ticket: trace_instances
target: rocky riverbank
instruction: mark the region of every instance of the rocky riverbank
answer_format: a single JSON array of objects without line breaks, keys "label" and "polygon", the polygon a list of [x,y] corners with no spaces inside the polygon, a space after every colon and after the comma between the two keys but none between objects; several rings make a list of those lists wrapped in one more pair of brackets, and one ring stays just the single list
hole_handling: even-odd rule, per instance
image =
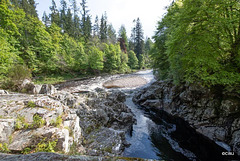
[{"label": "rocky riverbank", "polygon": [[[96,88],[96,86],[88,88],[91,84],[85,80],[82,82],[78,82],[78,87],[70,86],[57,90],[53,85],[34,85],[32,82],[25,80],[22,85],[22,91],[29,94],[8,92],[3,90],[0,91],[0,151],[8,153],[24,154],[42,151],[54,152],[59,152],[67,154],[81,154],[93,156],[109,156],[113,157],[117,156],[121,156],[124,149],[128,144],[125,139],[125,134],[135,122],[134,116],[124,103],[126,97],[124,93],[115,90],[107,91],[102,88]],[[100,83],[97,79],[92,83]],[[3,156],[6,158],[12,158],[8,156]]]},{"label": "rocky riverbank", "polygon": [[[186,121],[198,132],[213,140],[226,149],[226,151],[233,151],[240,156],[240,98],[239,94],[235,93],[229,93],[215,88],[215,90],[211,89],[205,88],[199,85],[187,84],[176,86],[170,81],[155,81],[152,85],[137,92],[133,99],[134,102],[138,104],[146,110],[151,111],[164,111],[173,116],[182,118]],[[231,149],[225,144],[230,145]]]}]

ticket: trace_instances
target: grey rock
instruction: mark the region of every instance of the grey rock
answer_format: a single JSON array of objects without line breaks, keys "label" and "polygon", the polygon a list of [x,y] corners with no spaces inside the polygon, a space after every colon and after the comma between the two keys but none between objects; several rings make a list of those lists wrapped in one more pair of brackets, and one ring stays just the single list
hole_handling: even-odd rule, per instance
[{"label": "grey rock", "polygon": [[39,94],[42,87],[42,85],[35,85],[33,89],[33,94]]},{"label": "grey rock", "polygon": [[[17,161],[15,160],[22,161],[60,161],[98,161],[119,161],[126,161],[130,159],[133,160],[130,158],[123,159],[116,157],[108,157],[92,156],[78,155],[74,156],[59,154],[54,153],[38,152],[40,153],[36,153],[25,155],[13,155],[0,153],[0,160],[3,161]],[[147,161],[147,159],[143,159],[141,160]]]},{"label": "grey rock", "polygon": [[233,151],[237,153],[239,156],[240,154],[240,130],[236,131],[235,131],[232,136],[233,136],[231,141],[231,145],[233,145]]},{"label": "grey rock", "polygon": [[44,84],[44,86],[43,84],[39,93],[40,94],[44,94],[51,95],[57,92],[56,88],[52,85],[46,84]]},{"label": "grey rock", "polygon": [[[163,110],[172,115],[183,118],[187,122],[200,133],[215,141],[221,141],[230,144],[229,138],[237,138],[235,132],[236,131],[240,130],[240,120],[238,117],[240,114],[240,99],[239,94],[233,93],[226,93],[212,90],[207,88],[200,85],[188,84],[175,86],[171,81],[156,81],[151,85],[136,92],[133,98],[133,101],[145,109],[150,110]],[[234,144],[235,150],[238,146]],[[234,132],[235,136],[232,136]],[[240,150],[236,150],[236,151],[240,152]]]},{"label": "grey rock", "polygon": [[70,148],[69,145],[69,131],[66,129],[55,128],[47,127],[43,127],[41,128],[36,129],[32,130],[20,130],[13,133],[13,138],[12,142],[9,146],[9,150],[13,151],[17,151],[21,152],[25,148],[33,145],[36,144],[41,141],[40,138],[44,138],[47,137],[47,139],[51,139],[54,135],[58,140],[57,145],[58,150],[66,152],[68,152]]},{"label": "grey rock", "polygon": [[100,120],[98,121],[102,123],[102,125],[106,125],[106,124],[109,120],[109,118],[106,112],[102,109],[98,109],[93,113],[95,114],[95,118],[98,120]]},{"label": "grey rock", "polygon": [[216,110],[213,108],[208,108],[204,110],[202,117],[203,120],[205,120],[208,119],[206,120],[216,117]]},{"label": "grey rock", "polygon": [[10,94],[5,90],[0,90],[0,95],[5,94]]},{"label": "grey rock", "polygon": [[221,107],[220,107],[224,112],[227,117],[229,115],[232,114],[239,112],[240,108],[240,104],[239,100],[236,100],[230,99],[228,100],[223,100],[221,104]]},{"label": "grey rock", "polygon": [[0,119],[0,142],[3,143],[8,143],[9,141],[9,136],[11,136],[12,132],[13,134],[14,128],[14,124],[15,120],[13,119]]},{"label": "grey rock", "polygon": [[141,103],[141,105],[147,108],[158,109],[160,108],[160,100],[146,100],[145,102]]},{"label": "grey rock", "polygon": [[28,79],[24,79],[22,82],[21,87],[22,89],[25,88],[26,85],[32,82]]}]

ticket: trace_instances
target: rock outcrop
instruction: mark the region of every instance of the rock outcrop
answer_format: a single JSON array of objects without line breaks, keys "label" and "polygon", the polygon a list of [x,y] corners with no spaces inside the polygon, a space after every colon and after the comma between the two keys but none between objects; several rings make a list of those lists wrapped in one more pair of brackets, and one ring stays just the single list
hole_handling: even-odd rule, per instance
[{"label": "rock outcrop", "polygon": [[74,142],[78,143],[80,141],[82,133],[79,124],[79,118],[74,110],[64,105],[60,102],[52,99],[47,96],[43,96],[35,97],[27,95],[21,95],[21,97],[17,95],[14,97],[10,97],[11,95],[5,97],[6,99],[2,98],[0,111],[0,117],[1,115],[0,124],[0,143],[7,143],[10,151],[19,152],[23,152],[27,148],[35,148],[39,142],[40,142],[44,139],[46,143],[49,141],[57,140],[57,146],[59,151],[69,152],[71,146]]},{"label": "rock outcrop", "polygon": [[[51,85],[41,85],[39,92],[35,95],[15,93],[1,95],[0,110],[0,143],[1,145],[5,144],[10,152],[19,153],[37,152],[41,148],[45,148],[49,151],[53,151],[52,147],[54,144],[54,150],[66,153],[73,154],[78,153],[95,156],[121,156],[124,149],[128,144],[125,139],[125,134],[135,122],[134,116],[124,103],[126,97],[124,93],[117,91],[108,92],[100,88],[96,88],[96,90],[83,92],[76,92],[72,93],[64,91],[58,91]],[[35,85],[29,81],[25,81],[23,88],[28,93],[34,93],[33,90],[39,85]],[[0,152],[5,150],[0,147]]]},{"label": "rock outcrop", "polygon": [[59,154],[54,153],[50,153],[40,152],[38,153],[31,154],[25,155],[12,155],[0,153],[0,160],[3,161],[14,161],[18,160],[25,161],[40,161],[38,160],[47,161],[60,161],[64,160],[69,161],[103,161],[101,160],[108,161],[150,161],[152,160],[136,158],[117,157],[102,157],[79,155],[72,156]]},{"label": "rock outcrop", "polygon": [[197,131],[211,139],[211,140],[224,142],[231,146],[233,151],[240,155],[240,95],[236,93],[229,93],[225,92],[220,89],[211,89],[205,88],[199,85],[186,84],[177,86],[173,85],[173,83],[169,81],[157,81],[148,87],[141,90],[134,95],[133,101],[141,106],[147,110],[154,111],[159,111],[163,110],[174,116],[177,116],[182,118],[190,124]]},{"label": "rock outcrop", "polygon": [[57,92],[56,88],[52,85],[48,84],[45,84],[41,85],[35,84],[29,80],[27,79],[23,80],[23,81],[20,87],[21,87],[21,91],[24,93],[33,94],[42,94],[51,95],[57,93]]}]

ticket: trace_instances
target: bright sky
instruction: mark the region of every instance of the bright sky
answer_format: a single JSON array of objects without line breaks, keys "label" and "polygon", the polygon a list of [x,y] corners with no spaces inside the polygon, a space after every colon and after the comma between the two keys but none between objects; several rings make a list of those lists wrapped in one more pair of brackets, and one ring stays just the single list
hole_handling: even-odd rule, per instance
[{"label": "bright sky", "polygon": [[[122,24],[124,24],[127,30],[127,34],[130,38],[131,30],[134,27],[133,20],[139,17],[142,24],[144,33],[144,37],[149,36],[147,37],[152,37],[156,28],[157,22],[161,19],[163,15],[166,11],[165,7],[169,5],[173,0],[87,0],[87,5],[91,15],[92,15],[92,21],[93,23],[97,14],[100,20],[102,14],[106,11],[109,24],[111,22],[117,33]],[[36,0],[39,17],[41,20],[44,10],[48,13],[50,12],[49,7],[51,4],[52,0]],[[61,0],[54,0],[57,4],[58,8],[60,7],[59,2]],[[81,0],[77,0],[79,6]],[[67,3],[70,0],[66,0]]]}]

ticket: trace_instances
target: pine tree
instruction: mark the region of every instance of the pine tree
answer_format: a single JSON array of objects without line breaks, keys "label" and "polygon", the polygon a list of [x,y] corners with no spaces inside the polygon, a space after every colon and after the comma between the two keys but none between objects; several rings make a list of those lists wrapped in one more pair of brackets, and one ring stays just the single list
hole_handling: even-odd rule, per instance
[{"label": "pine tree", "polygon": [[50,20],[48,16],[45,11],[44,11],[42,19],[42,22],[46,25],[44,26],[49,27],[50,25]]},{"label": "pine tree", "polygon": [[35,0],[28,0],[29,4],[29,13],[31,16],[38,17],[38,14],[37,13]]},{"label": "pine tree", "polygon": [[116,43],[116,38],[117,40],[116,36],[116,32],[112,25],[113,24],[109,24],[107,30],[107,38],[109,43],[114,44]]},{"label": "pine tree", "polygon": [[80,37],[81,32],[80,29],[80,19],[78,15],[79,9],[77,5],[76,0],[71,0],[71,5],[73,12],[73,22],[74,30],[72,34],[74,38],[79,39]]},{"label": "pine tree", "polygon": [[133,50],[133,52],[135,48],[135,44],[136,30],[136,21],[134,18],[133,22],[133,26],[134,26],[131,31],[131,34],[129,42],[129,50]]},{"label": "pine tree", "polygon": [[100,31],[100,38],[101,42],[107,42],[107,19],[106,12],[104,16],[103,14],[101,18]]},{"label": "pine tree", "polygon": [[128,41],[127,36],[126,29],[124,25],[122,25],[119,30],[118,36],[118,40],[120,43],[121,50],[125,53],[127,52],[128,48]]},{"label": "pine tree", "polygon": [[61,24],[60,25],[64,32],[66,32],[66,28],[69,28],[69,26],[66,26],[66,16],[67,8],[67,4],[65,0],[61,0],[60,2],[61,6],[60,13],[60,22]]},{"label": "pine tree", "polygon": [[60,25],[60,19],[59,12],[57,8],[56,4],[54,0],[52,0],[52,6],[50,6],[50,8],[51,14],[50,12],[51,23],[54,23],[58,25],[59,27]]},{"label": "pine tree", "polygon": [[139,18],[138,17],[136,21],[135,34],[135,48],[134,50],[139,61],[141,61],[140,58],[141,60],[141,56],[143,53],[143,42],[144,44],[143,37],[144,39],[143,34],[143,32],[141,23]]},{"label": "pine tree", "polygon": [[99,36],[99,20],[97,15],[94,22],[93,31],[93,36],[96,37],[96,36],[99,37],[98,34]]},{"label": "pine tree", "polygon": [[74,32],[74,24],[73,26],[74,23],[72,19],[72,15],[71,10],[72,9],[68,8],[67,13],[65,16],[65,21],[64,22],[65,26],[64,24],[65,28],[65,32],[69,34],[69,35],[73,37],[74,35],[73,36]]},{"label": "pine tree", "polygon": [[89,39],[91,35],[91,16],[88,14],[89,12],[86,0],[82,0],[81,4],[80,2],[81,8],[80,12],[81,14],[82,19],[81,22],[81,28],[82,34],[84,38],[84,39],[86,43]]}]

